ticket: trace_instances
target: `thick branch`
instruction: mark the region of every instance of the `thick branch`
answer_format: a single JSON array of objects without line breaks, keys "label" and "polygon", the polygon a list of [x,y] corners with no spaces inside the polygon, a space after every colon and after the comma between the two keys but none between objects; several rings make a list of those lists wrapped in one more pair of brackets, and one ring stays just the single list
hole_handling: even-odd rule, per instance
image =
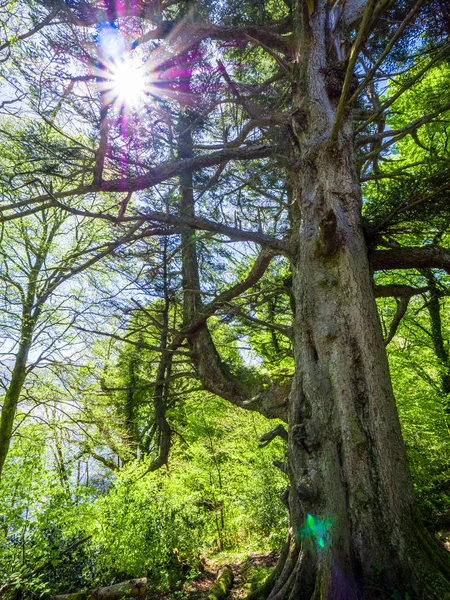
[{"label": "thick branch", "polygon": [[379,285],[375,286],[375,297],[391,297],[402,298],[400,297],[410,298],[415,295],[419,295],[429,290],[428,286],[426,287],[416,288],[412,286],[399,284],[390,284],[386,285]]},{"label": "thick branch", "polygon": [[221,294],[214,300],[202,309],[202,314],[189,325],[182,334],[184,337],[194,333],[197,329],[205,324],[208,318],[217,312],[225,303],[229,302],[243,293],[258,282],[265,272],[275,254],[269,250],[263,250],[258,256],[254,264],[247,277]]},{"label": "thick branch", "polygon": [[[182,160],[169,161],[149,169],[143,176],[124,178],[103,181],[97,184],[84,185],[67,191],[41,195],[29,200],[29,204],[48,201],[54,199],[60,200],[65,198],[100,192],[133,192],[148,189],[184,173],[189,173],[220,164],[224,161],[241,160],[251,160],[270,157],[276,149],[267,145],[250,145],[245,147],[228,149],[204,155],[200,155]],[[10,206],[4,206],[1,210],[7,210]]]},{"label": "thick branch", "polygon": [[207,38],[219,40],[235,42],[236,40],[243,41],[248,40],[248,35],[265,45],[284,54],[291,53],[290,39],[285,36],[280,35],[280,33],[288,33],[291,28],[287,20],[275,25],[262,27],[249,26],[244,28],[211,26],[212,25],[196,27],[196,37],[203,39]]},{"label": "thick branch", "polygon": [[407,248],[398,248],[390,250],[377,250],[373,252],[372,259],[372,264],[374,271],[385,270],[410,269],[436,268],[445,270],[450,274],[450,250],[445,248],[435,247],[411,247]]},{"label": "thick branch", "polygon": [[271,249],[277,254],[290,255],[289,243],[258,232],[243,230],[218,223],[201,217],[184,215],[179,216],[155,212],[151,211],[144,216],[149,220],[175,225],[179,225],[196,229],[225,235],[231,239],[242,241],[251,241]]},{"label": "thick branch", "polygon": [[174,343],[173,348],[176,348],[183,339],[187,338],[192,346],[194,353],[194,363],[200,379],[207,390],[221,397],[242,408],[259,412],[269,418],[279,418],[286,421],[287,417],[287,408],[290,390],[290,382],[282,385],[274,384],[265,388],[261,387],[258,392],[252,396],[252,389],[256,384],[243,382],[235,377],[228,371],[228,367],[221,359],[207,326],[207,319],[211,316],[225,303],[241,294],[253,285],[262,277],[274,254],[263,250],[258,257],[247,278],[222,294],[218,298],[202,309],[200,314],[189,323]]},{"label": "thick branch", "polygon": [[267,145],[248,145],[250,146],[233,149],[229,149],[204,155],[196,156],[177,161],[171,161],[149,169],[146,174],[133,178],[123,178],[109,181],[105,181],[95,190],[89,191],[103,191],[107,192],[136,191],[147,189],[174,177],[186,172],[192,172],[219,164],[224,161],[239,160],[251,160],[255,159],[266,158],[272,155],[275,149]]},{"label": "thick branch", "polygon": [[[146,221],[166,224],[174,227],[166,231],[152,227],[142,231],[136,239],[157,235],[178,235],[183,229],[190,228],[225,235],[231,239],[238,241],[250,241],[274,250],[276,254],[289,255],[290,248],[287,242],[262,233],[229,226],[201,217],[190,215],[172,215],[165,212],[149,211],[131,216],[117,216],[105,213],[73,208],[59,201],[54,194],[54,200],[48,204],[36,207],[32,212],[37,212],[46,208],[55,206],[72,214],[97,219],[103,219],[117,225],[123,223],[138,221],[142,224]],[[26,211],[14,215],[14,219],[25,215]],[[0,216],[0,223],[9,218]],[[126,241],[135,241],[130,239]]]},{"label": "thick branch", "polygon": [[[287,19],[262,26],[230,27],[219,26],[211,23],[205,24],[200,24],[187,21],[183,23],[177,23],[173,21],[162,20],[158,11],[149,11],[147,6],[143,6],[140,12],[136,13],[136,9],[132,3],[128,6],[120,6],[120,15],[113,2],[108,9],[98,8],[94,9],[87,4],[78,10],[78,14],[66,7],[66,13],[70,21],[79,26],[87,27],[100,24],[106,21],[115,21],[118,17],[131,16],[138,16],[158,25],[133,42],[130,48],[134,48],[150,40],[162,39],[171,34],[173,38],[178,33],[177,37],[181,37],[185,40],[189,40],[188,45],[184,43],[184,52],[204,39],[209,39],[233,42],[245,40],[248,34],[268,46],[286,54],[290,51],[289,39],[284,35],[290,32],[290,23]],[[169,3],[165,3],[167,9]]]}]

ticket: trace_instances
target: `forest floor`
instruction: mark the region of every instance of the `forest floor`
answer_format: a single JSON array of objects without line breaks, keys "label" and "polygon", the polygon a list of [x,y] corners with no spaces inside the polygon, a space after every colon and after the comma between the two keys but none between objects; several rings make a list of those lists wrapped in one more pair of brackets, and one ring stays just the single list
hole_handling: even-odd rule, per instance
[{"label": "forest floor", "polygon": [[239,600],[245,597],[252,591],[262,583],[264,579],[276,565],[278,558],[278,553],[274,551],[269,553],[249,553],[245,559],[237,558],[227,560],[222,558],[205,561],[205,568],[201,575],[191,582],[191,583],[185,590],[185,599],[192,600],[203,599],[207,597],[210,589],[216,581],[217,575],[221,568],[226,565],[230,566],[234,575],[234,582],[233,587],[229,596],[229,600]]}]

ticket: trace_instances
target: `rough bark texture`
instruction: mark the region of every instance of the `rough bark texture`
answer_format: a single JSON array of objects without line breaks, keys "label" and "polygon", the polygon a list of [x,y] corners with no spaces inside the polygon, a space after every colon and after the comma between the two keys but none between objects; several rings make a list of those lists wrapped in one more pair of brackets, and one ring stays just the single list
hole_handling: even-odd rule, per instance
[{"label": "rough bark texture", "polygon": [[390,250],[376,250],[372,256],[372,263],[374,271],[381,270],[409,269],[434,268],[440,268],[445,269],[448,273],[450,270],[450,253],[447,248],[433,247],[428,248],[424,247],[409,247],[407,248],[397,248]]},{"label": "rough bark texture", "polygon": [[305,125],[294,146],[298,167],[291,174],[295,204],[292,246],[295,252],[292,260],[293,290],[296,311],[293,331],[296,368],[291,394],[287,467],[291,482],[289,501],[294,540],[283,570],[270,595],[271,600],[285,598],[348,600],[397,597],[424,598],[450,598],[447,578],[450,572],[446,557],[442,557],[417,521],[412,487],[374,297],[366,246],[361,225],[361,197],[356,174],[350,118],[345,115],[336,143],[329,144],[338,101],[327,93],[326,1],[316,2],[314,13],[310,16],[301,1],[295,2],[298,71],[295,95],[296,109],[305,113]]}]

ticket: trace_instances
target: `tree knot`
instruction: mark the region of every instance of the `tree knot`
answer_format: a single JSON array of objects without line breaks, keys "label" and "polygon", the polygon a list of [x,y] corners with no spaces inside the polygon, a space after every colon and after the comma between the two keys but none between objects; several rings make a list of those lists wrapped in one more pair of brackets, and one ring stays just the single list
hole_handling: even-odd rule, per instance
[{"label": "tree knot", "polygon": [[337,251],[339,244],[337,223],[337,219],[334,212],[331,208],[322,219],[319,225],[319,233],[317,247],[319,255],[330,257]]}]

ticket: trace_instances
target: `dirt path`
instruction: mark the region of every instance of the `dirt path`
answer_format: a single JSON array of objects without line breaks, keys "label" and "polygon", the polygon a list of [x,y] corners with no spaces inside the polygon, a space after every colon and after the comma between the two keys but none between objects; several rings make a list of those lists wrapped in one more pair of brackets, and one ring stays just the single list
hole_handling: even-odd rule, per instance
[{"label": "dirt path", "polygon": [[225,564],[229,564],[233,571],[234,577],[234,584],[231,592],[229,596],[229,600],[241,600],[248,594],[249,590],[245,584],[249,583],[257,570],[263,567],[272,568],[277,564],[278,555],[275,551],[270,553],[250,553],[246,559],[234,562],[206,561],[204,572],[198,578],[192,582],[186,592],[188,600],[198,600],[206,598],[210,589],[215,582],[219,570]]},{"label": "dirt path", "polygon": [[267,554],[257,553],[250,553],[247,559],[230,565],[232,568],[234,575],[234,584],[230,596],[229,595],[230,600],[238,600],[246,597],[250,590],[244,585],[249,583],[256,569],[261,567],[274,568],[278,559],[278,553],[272,552]]}]

